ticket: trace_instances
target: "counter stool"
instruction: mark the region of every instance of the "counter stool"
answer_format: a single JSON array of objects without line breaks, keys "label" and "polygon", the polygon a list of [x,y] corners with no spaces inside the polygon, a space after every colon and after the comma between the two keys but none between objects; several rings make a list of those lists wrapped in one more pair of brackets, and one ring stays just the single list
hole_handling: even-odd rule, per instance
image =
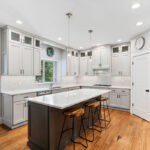
[{"label": "counter stool", "polygon": [[[85,112],[86,111],[82,108],[77,108],[79,109],[74,109],[68,110],[64,112],[64,116],[65,116],[62,129],[60,137],[58,146],[58,150],[60,149],[60,145],[61,139],[64,133],[68,131],[72,130],[72,135],[71,140],[73,143],[73,150],[75,150],[75,144],[79,144],[83,146],[85,148],[89,147],[88,146],[88,143],[87,142],[85,129],[83,121],[83,116]],[[86,145],[83,144],[79,142],[75,142],[74,135],[75,135],[74,130],[74,119],[79,117],[80,117],[81,117],[81,124],[79,132],[79,134],[80,136],[81,129],[83,126],[83,130],[85,137],[85,138],[78,136],[86,141]],[[67,117],[72,119],[72,128],[64,129],[66,120]]]},{"label": "counter stool", "polygon": [[[99,110],[100,102],[96,102],[98,101],[94,102],[88,102],[84,104],[86,110],[86,108],[89,108],[88,117],[83,119],[87,119],[88,121],[88,125],[90,126],[90,114],[92,118],[92,127],[90,127],[88,128],[91,129],[93,133],[92,140],[87,139],[87,141],[92,142],[94,141],[94,130],[95,130],[101,133],[102,132],[101,127],[100,116]],[[95,117],[96,113],[97,115],[97,117],[99,121],[99,126],[94,123]],[[97,127],[100,128],[99,130],[93,127]],[[95,111],[92,110],[95,109]]]},{"label": "counter stool", "polygon": [[[101,106],[100,110],[101,109],[100,115],[101,119],[99,120],[104,121],[104,124],[106,125],[102,126],[101,127],[101,128],[105,128],[109,126],[107,125],[109,125],[111,121],[110,112],[108,106],[108,102],[109,98],[107,97],[101,97],[97,98],[97,101],[101,102],[100,103],[100,108]],[[106,117],[106,112],[107,110],[108,118],[106,118]],[[102,116],[102,106],[103,108],[103,119]]]}]

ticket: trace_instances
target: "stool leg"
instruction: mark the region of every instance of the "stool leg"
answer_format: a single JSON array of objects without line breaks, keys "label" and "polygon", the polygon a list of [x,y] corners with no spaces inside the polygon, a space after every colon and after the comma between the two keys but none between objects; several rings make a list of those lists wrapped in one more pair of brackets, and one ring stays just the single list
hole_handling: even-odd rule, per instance
[{"label": "stool leg", "polygon": [[109,116],[109,123],[111,121],[110,112],[108,106],[108,102],[106,101],[108,114]]},{"label": "stool leg", "polygon": [[73,146],[73,150],[75,150],[75,146],[74,137],[74,118],[72,118],[72,138]]},{"label": "stool leg", "polygon": [[60,146],[61,139],[63,134],[64,126],[65,126],[66,116],[65,116],[62,129],[61,132],[61,133],[58,146],[58,150],[59,150]]},{"label": "stool leg", "polygon": [[105,129],[107,125],[106,122],[106,115],[105,111],[104,102],[103,103],[104,115]]}]

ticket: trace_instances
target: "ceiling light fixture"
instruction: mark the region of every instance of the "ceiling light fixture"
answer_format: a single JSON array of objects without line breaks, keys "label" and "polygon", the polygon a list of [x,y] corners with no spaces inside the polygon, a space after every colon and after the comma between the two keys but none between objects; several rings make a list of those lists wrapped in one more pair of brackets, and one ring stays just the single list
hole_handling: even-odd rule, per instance
[{"label": "ceiling light fixture", "polygon": [[67,52],[69,56],[70,52],[69,54],[70,44],[70,19],[72,15],[73,14],[69,12],[69,13],[66,14],[66,15],[68,18],[68,41]]},{"label": "ceiling light fixture", "polygon": [[24,23],[20,20],[16,20],[16,23],[20,25]]},{"label": "ceiling light fixture", "polygon": [[83,48],[82,46],[79,47],[81,51]]},{"label": "ceiling light fixture", "polygon": [[58,40],[61,41],[63,39],[60,37],[58,37]]},{"label": "ceiling light fixture", "polygon": [[144,23],[140,21],[136,23],[136,26],[142,26],[143,24]]},{"label": "ceiling light fixture", "polygon": [[118,39],[117,42],[122,42],[122,40],[120,39]]},{"label": "ceiling light fixture", "polygon": [[142,5],[139,3],[134,3],[131,8],[135,10],[136,9],[137,9]]}]

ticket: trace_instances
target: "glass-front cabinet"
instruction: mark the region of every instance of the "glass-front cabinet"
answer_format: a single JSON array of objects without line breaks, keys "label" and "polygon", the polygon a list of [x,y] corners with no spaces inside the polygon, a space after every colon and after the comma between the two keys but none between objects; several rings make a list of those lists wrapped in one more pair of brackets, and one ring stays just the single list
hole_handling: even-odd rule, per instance
[{"label": "glass-front cabinet", "polygon": [[14,43],[21,43],[21,33],[14,30],[10,30],[9,35],[9,41],[10,41]]}]

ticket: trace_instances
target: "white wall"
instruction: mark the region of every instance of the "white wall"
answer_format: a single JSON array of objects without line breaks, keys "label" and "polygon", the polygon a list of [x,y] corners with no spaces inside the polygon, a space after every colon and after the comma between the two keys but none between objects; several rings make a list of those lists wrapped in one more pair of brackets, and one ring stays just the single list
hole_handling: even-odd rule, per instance
[{"label": "white wall", "polygon": [[[131,56],[144,52],[150,51],[150,31],[148,31],[138,36],[131,40]],[[145,39],[145,45],[142,50],[137,50],[135,47],[135,43],[137,38],[141,36],[143,36]]]}]

